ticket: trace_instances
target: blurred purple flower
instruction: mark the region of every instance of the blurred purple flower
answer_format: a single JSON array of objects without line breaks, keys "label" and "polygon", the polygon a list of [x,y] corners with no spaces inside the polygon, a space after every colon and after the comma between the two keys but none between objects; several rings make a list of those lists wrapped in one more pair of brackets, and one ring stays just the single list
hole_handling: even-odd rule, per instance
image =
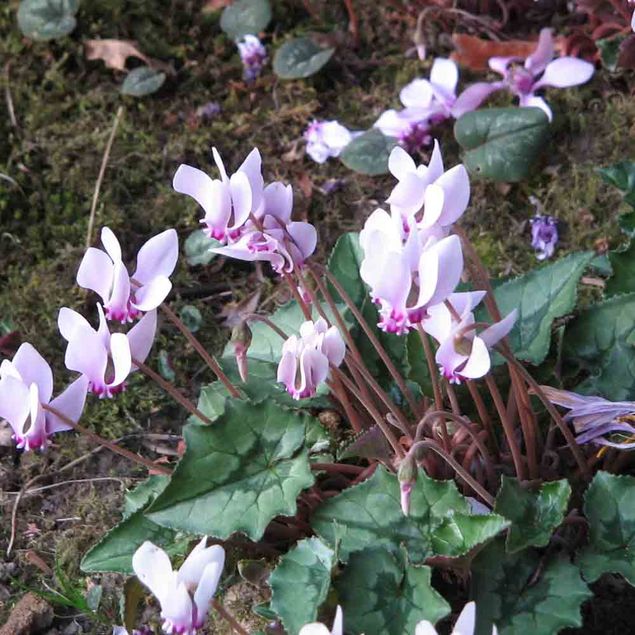
[{"label": "blurred purple flower", "polygon": [[559,239],[558,228],[557,229],[558,221],[553,217],[548,215],[536,214],[530,221],[532,238],[531,245],[536,252],[536,256],[538,260],[544,260],[552,257]]},{"label": "blurred purple flower", "polygon": [[237,42],[240,57],[244,68],[243,73],[243,77],[246,82],[252,82],[260,76],[263,67],[267,60],[267,52],[264,46],[256,36],[247,34],[243,39]]},{"label": "blurred purple flower", "polygon": [[[543,385],[541,388],[546,397],[554,404],[567,408],[569,412],[565,415],[564,420],[572,424],[577,435],[576,441],[581,444],[590,443],[622,449],[635,449],[635,402],[613,402],[597,396],[584,396],[573,392],[557,389]],[[612,434],[621,434],[625,437],[619,441],[609,440]]]},{"label": "blurred purple flower", "polygon": [[84,407],[87,388],[87,381],[82,377],[71,384],[57,397],[51,401],[53,389],[53,376],[50,366],[31,344],[23,343],[11,361],[5,359],[0,366],[0,418],[6,419],[13,430],[17,447],[26,451],[47,448],[49,436],[55,433],[72,429],[72,427],[42,406],[49,405],[74,422],[78,420]]},{"label": "blurred purple flower", "polygon": [[338,157],[344,148],[351,142],[355,135],[344,126],[335,120],[313,120],[306,129],[303,135],[307,143],[306,153],[316,162],[321,164],[331,157]]},{"label": "blurred purple flower", "polygon": [[198,107],[195,112],[196,116],[200,119],[210,119],[212,118],[221,112],[221,106],[216,102],[210,101]]}]

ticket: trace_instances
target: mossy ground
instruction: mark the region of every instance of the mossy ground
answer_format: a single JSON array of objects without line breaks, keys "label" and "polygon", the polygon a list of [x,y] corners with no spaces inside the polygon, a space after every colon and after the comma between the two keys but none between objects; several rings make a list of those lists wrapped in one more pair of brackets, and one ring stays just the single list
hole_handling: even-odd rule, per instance
[{"label": "mossy ground", "polygon": [[[60,386],[67,378],[55,317],[61,305],[87,312],[93,301],[74,285],[74,275],[84,248],[92,195],[106,142],[119,104],[125,109],[112,149],[99,198],[96,227],[107,225],[117,232],[127,253],[133,254],[144,240],[170,226],[176,227],[182,240],[198,226],[196,205],[171,191],[171,177],[180,162],[211,168],[210,146],[217,145],[228,165],[235,168],[250,149],[258,145],[265,159],[265,177],[294,183],[296,216],[309,218],[320,229],[320,256],[324,256],[341,231],[357,229],[369,212],[386,198],[391,179],[356,176],[335,160],[319,167],[304,156],[300,142],[303,129],[312,117],[335,118],[355,129],[367,128],[384,108],[397,104],[397,89],[429,68],[429,63],[403,57],[410,44],[406,23],[389,19],[381,3],[361,3],[362,43],[357,52],[339,51],[325,72],[305,81],[277,82],[269,67],[254,86],[244,86],[235,46],[218,29],[218,13],[203,14],[200,3],[188,0],[129,2],[122,0],[83,2],[74,34],[57,42],[35,43],[21,37],[15,22],[16,1],[0,7],[0,28],[5,64],[4,87],[14,106],[17,128],[5,108],[0,123],[0,322],[18,330],[23,340],[32,342],[54,365]],[[516,275],[536,263],[529,245],[527,220],[535,211],[528,198],[533,194],[564,227],[560,251],[592,249],[606,239],[611,246],[620,240],[615,220],[621,210],[620,195],[600,180],[595,168],[631,157],[635,106],[630,94],[633,78],[599,73],[587,87],[548,93],[554,111],[553,138],[536,173],[526,182],[504,186],[474,182],[471,208],[464,221],[485,261],[496,275]],[[122,485],[139,472],[102,451],[59,475],[53,473],[91,449],[84,439],[65,434],[45,456],[19,456],[9,447],[2,448],[3,519],[0,542],[7,545],[13,496],[32,476],[49,473],[38,484],[116,475],[120,480],[63,485],[22,500],[17,519],[16,543],[9,560],[17,563],[19,574],[0,581],[0,620],[25,587],[39,587],[32,551],[51,565],[56,561],[80,585],[87,584],[78,569],[79,558],[95,538],[118,519]],[[179,432],[185,416],[155,387],[136,376],[128,392],[116,400],[90,403],[84,424],[109,438],[152,432]],[[247,266],[188,268],[183,258],[174,279],[176,305],[195,304],[204,316],[200,338],[212,349],[219,349],[226,335],[217,316],[223,300],[240,300],[256,284]],[[122,97],[118,90],[123,74],[85,60],[82,41],[92,38],[134,39],[146,55],[171,62],[176,70],[157,94],[138,100]],[[274,3],[274,33],[266,43],[276,45],[291,31],[332,30],[346,23],[345,13],[334,3],[324,3],[325,22],[311,24],[300,3],[280,0]],[[175,332],[165,326],[154,350],[166,350],[176,372],[176,382],[192,395],[208,375]],[[449,125],[439,131],[448,166],[460,159]],[[196,108],[210,101],[219,102],[221,113],[208,120],[196,118]],[[328,196],[319,190],[328,179],[343,179],[343,188]],[[107,632],[94,624],[88,632]],[[137,435],[130,447],[141,447]],[[218,295],[224,286],[230,295]]]}]

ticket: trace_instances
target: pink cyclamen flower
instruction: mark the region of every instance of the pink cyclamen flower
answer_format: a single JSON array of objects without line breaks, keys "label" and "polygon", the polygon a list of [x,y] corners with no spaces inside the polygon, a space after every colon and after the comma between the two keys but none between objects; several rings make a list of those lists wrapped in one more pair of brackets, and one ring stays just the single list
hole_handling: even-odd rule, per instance
[{"label": "pink cyclamen flower", "polygon": [[451,309],[444,303],[431,307],[428,312],[428,317],[422,324],[424,330],[438,341],[439,345],[435,358],[441,373],[450,383],[460,383],[466,379],[476,379],[484,376],[489,372],[491,365],[489,350],[510,332],[515,323],[517,313],[515,309],[499,322],[493,324],[478,334],[474,327],[475,319],[472,310],[485,295],[484,291],[471,292],[451,294],[447,299],[447,303],[451,305]]},{"label": "pink cyclamen flower", "polygon": [[427,230],[419,230],[415,227],[406,234],[400,233],[400,217],[393,212],[392,216],[383,210],[376,210],[367,221],[359,238],[364,255],[360,270],[361,277],[370,286],[372,299],[378,306],[380,317],[379,327],[386,332],[402,335],[427,317],[428,309],[442,301],[454,290],[459,281],[463,268],[463,258],[460,240],[454,235],[439,239]]},{"label": "pink cyclamen flower", "polygon": [[51,434],[72,429],[72,427],[50,411],[44,409],[43,406],[50,406],[72,421],[77,422],[84,408],[87,386],[87,382],[82,376],[71,384],[57,397],[51,400],[53,389],[53,376],[50,366],[31,344],[24,343],[19,348],[12,360],[4,360],[0,366],[0,419],[6,419],[14,431],[13,437],[19,450],[46,450]]},{"label": "pink cyclamen flower", "polygon": [[435,141],[429,164],[417,166],[412,158],[401,148],[397,147],[393,149],[389,157],[389,170],[398,181],[387,200],[391,207],[391,211],[399,213],[407,231],[416,224],[421,229],[430,229],[434,227],[446,230],[461,217],[468,205],[470,196],[470,188],[469,177],[464,166],[460,163],[445,172],[439,144]]},{"label": "pink cyclamen flower", "polygon": [[284,384],[288,392],[297,400],[307,398],[315,395],[318,386],[326,380],[331,366],[338,367],[343,361],[345,354],[345,345],[341,335],[335,326],[330,327],[322,317],[315,321],[306,321],[300,326],[299,337],[293,335],[286,340],[282,348],[282,354],[277,373],[277,381]]},{"label": "pink cyclamen flower", "polygon": [[304,625],[299,631],[299,635],[343,635],[343,613],[341,608],[338,604],[332,628],[330,631],[328,627],[321,623],[312,623]]},{"label": "pink cyclamen flower", "polygon": [[[620,402],[613,402],[597,396],[587,396],[564,390],[557,389],[543,385],[541,388],[546,397],[554,404],[567,408],[569,412],[565,415],[564,420],[572,424],[577,435],[576,440],[579,444],[592,443],[627,450],[635,449],[635,402],[624,401]],[[614,434],[622,436],[620,440],[616,442]]]},{"label": "pink cyclamen flower", "polygon": [[137,267],[131,277],[123,262],[120,244],[113,232],[105,226],[100,234],[105,251],[91,247],[86,252],[80,264],[76,279],[79,286],[92,290],[102,298],[106,318],[119,321],[123,323],[132,321],[148,311],[155,309],[165,300],[172,287],[169,277],[173,272],[178,259],[178,238],[175,229],[169,229],[148,240],[140,249],[137,255]]},{"label": "pink cyclamen flower", "polygon": [[263,67],[267,60],[267,53],[265,47],[255,35],[247,34],[242,39],[237,42],[240,57],[243,64],[243,77],[246,82],[252,82],[260,76]]},{"label": "pink cyclamen flower", "polygon": [[[476,627],[476,606],[474,602],[470,602],[465,605],[458,618],[450,635],[474,635]],[[438,635],[437,631],[431,622],[425,620],[418,623],[415,631],[415,635]],[[492,628],[491,635],[499,635],[495,624]]]},{"label": "pink cyclamen flower", "polygon": [[316,162],[322,164],[329,158],[334,157],[338,157],[344,148],[351,142],[355,135],[344,126],[335,120],[322,121],[318,120],[313,120],[304,132],[304,137],[307,143],[306,153]]},{"label": "pink cyclamen flower", "polygon": [[583,84],[590,80],[594,72],[594,65],[578,58],[567,56],[553,59],[555,53],[552,32],[549,28],[541,29],[538,43],[534,52],[523,61],[521,57],[492,57],[489,61],[489,68],[503,76],[502,80],[494,82],[480,82],[467,87],[456,101],[455,107],[464,111],[476,109],[491,93],[503,89],[507,89],[517,96],[521,107],[537,107],[543,109],[551,122],[553,113],[543,98],[535,94],[538,90],[548,87],[566,88]]},{"label": "pink cyclamen flower", "polygon": [[173,571],[169,557],[165,551],[148,541],[144,542],[133,555],[132,563],[134,571],[139,580],[157,597],[161,606],[161,615],[164,621],[162,626],[165,633],[183,635],[194,635],[205,623],[212,599],[217,589],[224,565],[225,551],[221,545],[206,547],[207,537],[204,537],[191,552],[178,571]]},{"label": "pink cyclamen flower", "polygon": [[68,369],[82,373],[88,380],[88,389],[101,398],[110,397],[125,389],[125,381],[129,374],[138,369],[133,360],[144,362],[149,354],[155,335],[157,323],[156,310],[150,311],[132,328],[126,333],[110,333],[104,315],[102,307],[98,303],[99,325],[97,330],[93,329],[85,318],[76,312],[65,307],[60,310],[58,317],[58,326],[61,334],[68,343],[65,355],[65,364]]},{"label": "pink cyclamen flower", "polygon": [[213,179],[199,169],[183,164],[178,169],[173,178],[173,187],[175,191],[186,194],[195,199],[205,211],[205,216],[200,222],[206,226],[208,236],[224,243],[237,240],[241,235],[244,226],[252,213],[257,215],[263,202],[264,181],[261,172],[261,155],[255,147],[249,154],[235,173],[229,177],[219,153],[214,147],[212,153],[221,178]]}]

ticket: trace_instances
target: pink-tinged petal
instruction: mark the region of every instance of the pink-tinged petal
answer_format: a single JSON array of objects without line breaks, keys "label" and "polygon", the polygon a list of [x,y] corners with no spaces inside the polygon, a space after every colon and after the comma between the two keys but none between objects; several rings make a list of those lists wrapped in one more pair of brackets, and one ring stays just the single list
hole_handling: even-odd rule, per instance
[{"label": "pink-tinged petal", "polygon": [[132,564],[135,574],[141,583],[148,587],[153,594],[161,601],[170,587],[170,583],[173,573],[170,560],[166,552],[147,540],[135,552],[132,559]]},{"label": "pink-tinged petal", "polygon": [[19,437],[23,435],[24,426],[29,416],[30,411],[29,396],[29,386],[13,376],[5,376],[0,382],[0,419],[4,419],[9,423],[13,430],[15,435]]},{"label": "pink-tinged petal", "polygon": [[285,353],[283,350],[283,354],[278,366],[277,373],[277,382],[284,384],[288,391],[291,392],[294,387],[297,369],[297,358],[294,352],[289,351]]},{"label": "pink-tinged petal", "polygon": [[196,168],[183,164],[178,169],[173,178],[173,187],[176,192],[185,194],[193,198],[205,211],[205,218],[214,226],[218,225],[225,227],[231,212],[231,199],[227,185],[221,181],[213,180],[204,172]]},{"label": "pink-tinged petal", "polygon": [[315,622],[316,623],[305,624],[300,630],[298,635],[331,635],[331,631],[323,624]]},{"label": "pink-tinged petal", "polygon": [[460,292],[451,294],[447,299],[451,304],[454,310],[463,318],[477,306],[486,295],[486,291],[475,291],[471,292]]},{"label": "pink-tinged petal", "polygon": [[130,373],[132,367],[131,352],[128,337],[122,333],[114,333],[110,339],[110,354],[112,361],[114,372],[113,378],[106,378],[107,383],[111,386],[115,387],[121,385]]},{"label": "pink-tinged petal", "polygon": [[293,205],[293,191],[291,185],[286,185],[280,182],[274,182],[267,185],[264,191],[264,214],[268,214],[273,216],[283,224],[285,225],[290,221]]},{"label": "pink-tinged petal", "polygon": [[[476,619],[476,605],[473,601],[466,604],[458,617],[454,627],[452,635],[473,635],[475,629]],[[549,29],[543,29],[543,31],[549,31]]]},{"label": "pink-tinged petal", "polygon": [[433,306],[428,309],[428,317],[422,322],[422,326],[425,332],[432,336],[436,341],[440,343],[446,340],[451,335],[453,326],[452,316],[449,310],[442,302]]},{"label": "pink-tinged petal", "polygon": [[543,87],[552,87],[565,88],[583,84],[590,80],[595,70],[593,64],[574,57],[561,57],[549,63],[546,67],[543,75],[534,86],[534,90]]},{"label": "pink-tinged petal", "polygon": [[460,353],[456,349],[453,335],[451,335],[439,344],[435,357],[435,359],[441,370],[444,377],[449,380],[455,381],[457,370],[469,357]]},{"label": "pink-tinged petal", "polygon": [[111,337],[110,332],[107,321],[105,316],[103,307],[98,302],[97,309],[99,322],[98,327],[96,332],[100,339],[104,348],[107,350],[109,348],[110,338]]},{"label": "pink-tinged petal", "polygon": [[100,235],[101,241],[107,253],[113,262],[120,261],[122,260],[122,253],[120,244],[113,231],[107,227],[103,227]]},{"label": "pink-tinged petal", "polygon": [[[329,368],[329,364],[326,356],[322,353],[316,350],[305,349],[300,356],[301,385],[300,398],[308,397],[314,394],[318,386],[327,379]],[[309,394],[304,394],[306,389]]]},{"label": "pink-tinged petal", "polygon": [[331,365],[339,367],[345,357],[346,349],[345,344],[339,331],[334,325],[327,330],[325,334],[322,346],[322,350]]},{"label": "pink-tinged petal", "polygon": [[389,156],[388,168],[391,174],[400,181],[407,173],[414,173],[416,170],[416,166],[414,161],[410,154],[404,150],[401,146],[395,146],[392,150]]},{"label": "pink-tinged petal", "polygon": [[185,585],[175,583],[173,587],[161,603],[162,610],[161,615],[164,620],[163,629],[166,633],[185,634],[196,633],[193,629],[193,606],[191,597]]},{"label": "pink-tinged petal", "polygon": [[207,537],[205,536],[193,549],[181,566],[178,572],[178,580],[186,585],[191,590],[195,589],[199,584],[203,575],[204,570],[210,563],[214,563],[219,566],[221,570],[224,566],[225,558],[225,552],[222,546],[216,545],[206,547]]},{"label": "pink-tinged petal", "polygon": [[144,244],[139,251],[137,257],[137,267],[132,277],[137,281],[144,285],[157,276],[162,276],[169,277],[175,269],[179,254],[178,243],[178,235],[174,229],[168,229],[153,237]]},{"label": "pink-tinged petal", "polygon": [[[585,396],[569,391],[557,389],[546,385],[542,385],[541,389],[547,398],[553,403],[564,407],[568,409],[573,409],[592,404],[613,405],[611,402],[595,396]],[[635,410],[635,401],[633,404],[633,410]]]},{"label": "pink-tinged petal", "polygon": [[155,309],[146,313],[144,316],[126,335],[129,346],[130,353],[133,358],[141,362],[145,362],[149,354],[155,337],[157,325],[157,313]]},{"label": "pink-tinged petal", "polygon": [[260,153],[258,149],[254,147],[239,167],[237,171],[247,175],[250,186],[252,201],[251,206],[253,211],[257,210],[261,204],[264,185],[264,181],[262,175],[262,162]]},{"label": "pink-tinged petal", "polygon": [[45,447],[47,442],[46,425],[46,418],[41,403],[38,388],[36,384],[30,384],[29,395],[30,425],[28,429],[24,434],[27,440],[25,446],[25,450],[43,448]]},{"label": "pink-tinged petal", "polygon": [[198,585],[195,590],[193,598],[197,617],[194,627],[202,627],[206,620],[211,601],[216,592],[221,576],[223,570],[222,565],[217,562],[211,562],[204,569]]},{"label": "pink-tinged petal", "polygon": [[552,31],[550,28],[543,28],[540,32],[538,44],[534,52],[526,58],[524,66],[529,71],[535,76],[539,75],[553,58],[555,54]]},{"label": "pink-tinged petal", "polygon": [[353,137],[350,131],[344,126],[335,120],[323,122],[321,128],[322,141],[330,150],[330,155],[335,157],[339,155],[344,148],[350,143]]},{"label": "pink-tinged petal", "polygon": [[433,91],[429,81],[426,79],[415,79],[404,87],[400,92],[400,100],[405,107],[414,108],[429,108],[433,98]]},{"label": "pink-tinged petal", "polygon": [[500,81],[498,82],[481,82],[475,83],[467,87],[457,98],[451,110],[454,117],[458,119],[464,114],[476,109],[493,93],[505,87],[504,82]]},{"label": "pink-tinged petal", "polygon": [[543,98],[532,94],[526,95],[519,95],[519,105],[522,107],[533,107],[542,109],[545,113],[551,122],[553,118],[553,115],[551,109]]},{"label": "pink-tinged petal", "polygon": [[419,264],[419,282],[420,292],[417,306],[434,305],[444,300],[456,287],[460,279],[463,268],[463,257],[460,240],[456,235],[452,235],[438,242],[423,252]]},{"label": "pink-tinged petal", "polygon": [[504,77],[507,73],[508,68],[511,63],[520,60],[521,58],[517,56],[496,56],[489,58],[488,63],[489,68]]},{"label": "pink-tinged petal", "polygon": [[65,355],[65,365],[70,370],[82,373],[96,386],[102,386],[104,382],[104,375],[106,370],[108,359],[108,354],[99,335],[94,330],[90,329],[78,329],[74,331],[73,335],[68,344]]},{"label": "pink-tinged petal", "polygon": [[136,289],[134,296],[134,302],[131,304],[137,309],[144,312],[156,309],[165,299],[168,295],[172,287],[172,284],[168,277],[158,276],[140,288]]},{"label": "pink-tinged petal", "polygon": [[[76,423],[79,419],[84,408],[88,386],[88,380],[85,376],[81,376],[72,383],[57,397],[50,402],[50,406],[54,408],[72,421]],[[46,430],[49,435],[57,432],[70,430],[72,427],[63,421],[57,416],[48,410],[46,413]]]},{"label": "pink-tinged petal", "polygon": [[422,180],[416,173],[407,173],[393,189],[386,202],[391,205],[391,210],[394,208],[404,215],[408,216],[419,211],[423,205],[425,199],[426,181]]},{"label": "pink-tinged petal", "polygon": [[38,388],[41,401],[47,404],[51,397],[53,389],[53,375],[50,366],[31,344],[25,342],[19,348],[12,360],[13,365],[20,375],[24,383],[28,386],[32,384],[36,384]]},{"label": "pink-tinged petal", "polygon": [[375,281],[372,289],[375,296],[383,300],[393,308],[400,312],[405,311],[405,306],[412,284],[410,268],[402,254],[389,252],[380,255],[382,257],[376,257],[378,269],[380,274]]},{"label": "pink-tinged petal", "polygon": [[315,250],[317,243],[317,233],[316,229],[312,224],[304,222],[292,222],[287,225],[287,231],[295,243],[303,257],[305,259],[312,255]]},{"label": "pink-tinged petal", "polygon": [[444,167],[440,145],[437,139],[435,138],[430,160],[427,166],[419,166],[418,171],[424,173],[428,183],[431,183],[437,180],[444,172]]},{"label": "pink-tinged petal", "polygon": [[634,32],[635,30],[635,12],[634,10],[631,20],[631,28]]},{"label": "pink-tinged petal", "polygon": [[83,288],[92,290],[100,296],[104,302],[108,301],[113,279],[113,263],[110,257],[104,251],[91,247],[86,252],[81,262],[77,273],[76,280],[79,286]]},{"label": "pink-tinged petal", "polygon": [[436,89],[440,89],[446,98],[452,97],[455,92],[459,77],[458,68],[455,62],[449,59],[443,58],[436,58],[432,66],[430,74],[430,82]]},{"label": "pink-tinged petal", "polygon": [[219,171],[222,182],[228,182],[229,179],[223,162],[219,152],[214,146],[212,149],[212,155],[215,163]]},{"label": "pink-tinged petal", "polygon": [[424,207],[424,211],[422,219],[419,226],[424,229],[434,226],[439,220],[443,212],[445,200],[445,194],[444,189],[437,184],[431,184],[425,189]]},{"label": "pink-tinged petal", "polygon": [[58,313],[58,327],[61,334],[65,340],[70,341],[74,336],[74,332],[78,329],[84,329],[93,330],[89,323],[82,315],[71,309],[63,306]]},{"label": "pink-tinged petal", "polygon": [[109,318],[123,322],[127,320],[128,314],[128,305],[130,298],[130,278],[127,270],[122,261],[115,261],[113,271],[113,284],[110,297],[108,301],[104,306],[108,313]]},{"label": "pink-tinged petal", "polygon": [[480,337],[490,349],[492,347],[496,344],[510,332],[516,322],[517,314],[517,310],[513,309],[506,317],[487,328],[480,335]]},{"label": "pink-tinged petal", "polygon": [[337,607],[332,630],[330,635],[343,635],[343,613],[341,608],[342,607],[338,605]]},{"label": "pink-tinged petal", "polygon": [[431,622],[425,620],[418,623],[415,630],[415,635],[438,635],[436,630]]},{"label": "pink-tinged petal", "polygon": [[435,184],[443,189],[445,195],[444,199],[443,212],[438,221],[441,226],[449,226],[458,220],[464,212],[469,202],[470,194],[470,185],[468,173],[463,165],[459,164],[447,171],[436,180]]},{"label": "pink-tinged petal", "polygon": [[384,135],[389,137],[398,138],[407,133],[411,126],[411,121],[400,116],[399,112],[393,109],[385,110],[373,125],[373,127],[379,129]]},{"label": "pink-tinged petal", "polygon": [[461,376],[472,379],[481,378],[489,372],[491,364],[489,352],[487,346],[483,340],[477,336],[472,341],[472,350],[464,367],[459,371]]},{"label": "pink-tinged petal", "polygon": [[230,188],[234,214],[231,228],[236,229],[241,227],[247,220],[252,210],[253,199],[251,187],[247,175],[242,172],[237,172],[230,177]]}]

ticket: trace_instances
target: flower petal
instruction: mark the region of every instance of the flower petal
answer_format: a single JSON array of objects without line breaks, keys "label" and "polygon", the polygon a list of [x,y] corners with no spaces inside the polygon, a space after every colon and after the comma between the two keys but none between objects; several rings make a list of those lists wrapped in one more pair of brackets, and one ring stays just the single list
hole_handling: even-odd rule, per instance
[{"label": "flower petal", "polygon": [[143,317],[126,335],[131,357],[143,363],[148,356],[154,340],[157,324],[157,314],[156,309],[146,313]]},{"label": "flower petal", "polygon": [[[305,259],[312,255],[317,245],[317,233],[316,229],[312,224],[304,222],[292,222],[287,225],[287,231],[302,254],[303,259]],[[303,263],[295,263],[299,264]]]},{"label": "flower petal", "polygon": [[513,309],[507,316],[489,327],[482,332],[479,337],[483,340],[487,347],[490,348],[496,344],[510,332],[516,322],[517,314],[517,310]]},{"label": "flower petal", "polygon": [[24,383],[28,386],[35,383],[38,387],[40,398],[43,403],[48,403],[51,397],[53,389],[53,375],[50,366],[46,361],[30,343],[23,343],[19,348],[12,360],[13,365],[19,373]]},{"label": "flower petal", "polygon": [[468,378],[475,379],[482,377],[488,373],[491,365],[489,352],[485,342],[478,336],[473,338],[472,343],[472,350],[465,365],[460,371],[460,375]]},{"label": "flower petal", "polygon": [[343,613],[341,608],[338,604],[336,611],[334,619],[333,626],[331,633],[331,635],[343,635]]},{"label": "flower petal", "polygon": [[136,290],[134,296],[134,301],[132,305],[139,310],[144,312],[156,309],[165,299],[168,295],[172,287],[171,281],[166,276],[157,276],[148,283]]},{"label": "flower petal", "polygon": [[202,626],[206,619],[210,603],[215,594],[222,574],[223,566],[218,562],[211,562],[205,566],[201,576],[200,581],[194,593],[193,599],[196,609],[197,620],[195,626]]},{"label": "flower petal", "polygon": [[84,329],[93,330],[89,323],[82,315],[71,309],[63,306],[58,313],[58,328],[63,338],[68,341],[74,338],[74,333],[76,329]]},{"label": "flower petal", "polygon": [[76,276],[76,280],[79,286],[83,288],[92,290],[100,296],[104,302],[108,301],[113,279],[113,263],[110,257],[102,250],[90,247],[86,252],[81,262]]},{"label": "flower petal", "polygon": [[458,617],[451,635],[472,635],[475,629],[476,611],[476,605],[473,601],[466,604]]},{"label": "flower petal", "polygon": [[443,58],[436,58],[432,66],[430,74],[430,82],[436,89],[440,89],[446,98],[450,98],[454,95],[458,81],[459,76],[458,72],[458,68],[455,62],[449,59]]},{"label": "flower petal", "polygon": [[338,367],[342,362],[345,356],[346,350],[345,344],[339,331],[334,325],[327,330],[323,339],[322,350],[331,365]]},{"label": "flower petal", "polygon": [[204,570],[209,564],[214,563],[219,567],[221,572],[224,566],[225,558],[225,551],[222,546],[218,545],[206,546],[207,540],[206,535],[193,549],[181,566],[178,572],[178,577],[179,581],[184,583],[189,589],[193,589],[200,585]]},{"label": "flower petal", "polygon": [[290,221],[293,205],[293,191],[291,185],[286,185],[280,182],[271,182],[264,190],[264,203],[265,201],[264,213],[272,215],[282,223],[286,224]]},{"label": "flower petal", "polygon": [[488,63],[489,68],[505,77],[509,66],[512,62],[520,60],[521,58],[517,56],[496,56],[489,58]]},{"label": "flower petal", "polygon": [[135,574],[141,583],[148,587],[161,603],[163,603],[163,598],[169,588],[169,583],[173,573],[170,560],[166,552],[147,540],[135,552],[132,559],[132,566]]},{"label": "flower petal", "polygon": [[441,240],[423,252],[419,264],[419,283],[420,291],[417,306],[434,305],[444,300],[456,287],[460,279],[463,268],[463,257],[460,240],[455,234]]},{"label": "flower petal", "polygon": [[547,86],[562,88],[570,87],[583,84],[590,80],[594,73],[595,68],[592,64],[574,57],[561,57],[549,63],[546,67],[543,75],[534,86],[534,90]]},{"label": "flower petal", "polygon": [[415,630],[415,635],[438,635],[436,630],[431,622],[425,620],[418,623]]},{"label": "flower petal", "polygon": [[11,426],[16,436],[22,436],[25,424],[30,414],[29,397],[29,387],[17,378],[10,376],[5,376],[0,382],[0,419],[5,419]]},{"label": "flower petal", "polygon": [[178,248],[178,235],[174,229],[168,229],[153,237],[144,244],[139,251],[137,257],[137,267],[132,277],[138,282],[142,284],[146,284],[156,277],[159,276],[169,277],[174,271],[178,258],[179,253]]},{"label": "flower petal", "polygon": [[101,241],[108,254],[113,262],[120,261],[122,260],[122,253],[120,244],[114,233],[107,227],[103,227],[101,233]]},{"label": "flower petal", "polygon": [[130,346],[126,334],[120,333],[113,333],[110,339],[110,356],[111,356],[115,375],[111,378],[105,378],[105,381],[111,386],[118,386],[122,384],[130,373],[132,366]]},{"label": "flower petal", "polygon": [[534,52],[526,58],[524,66],[529,71],[535,76],[541,73],[554,56],[554,47],[552,31],[550,28],[543,28],[540,32],[538,43]]},{"label": "flower petal", "polygon": [[430,107],[433,97],[433,92],[431,82],[426,79],[416,79],[411,82],[401,89],[399,96],[402,103],[405,107],[416,108],[426,108]]},{"label": "flower petal", "polygon": [[250,187],[252,200],[251,205],[252,210],[256,211],[261,204],[264,185],[264,181],[262,175],[262,161],[260,153],[257,148],[253,148],[239,167],[237,172],[242,172],[247,176]]},{"label": "flower petal", "polygon": [[243,172],[237,172],[231,176],[229,181],[233,208],[233,219],[231,228],[236,229],[241,227],[247,220],[253,209],[253,197],[250,183],[247,175]]},{"label": "flower petal", "polygon": [[438,221],[440,225],[446,227],[451,225],[459,219],[466,209],[469,202],[470,194],[470,188],[469,177],[464,165],[460,164],[455,166],[443,174],[435,181],[435,185],[440,186],[443,190],[445,194],[442,213]]},{"label": "flower petal", "polygon": [[391,174],[400,181],[407,173],[414,173],[416,170],[416,166],[414,161],[410,154],[400,146],[395,146],[390,153],[389,158],[388,167]]},{"label": "flower petal", "polygon": [[501,81],[496,82],[477,82],[467,87],[457,98],[451,110],[453,116],[457,119],[467,112],[477,109],[492,93],[502,89],[506,85]]},{"label": "flower petal", "polygon": [[405,216],[409,216],[419,211],[424,203],[427,182],[415,173],[406,173],[393,189],[386,201],[390,206]]},{"label": "flower petal", "polygon": [[[63,414],[73,422],[78,421],[84,408],[88,386],[88,379],[83,375],[72,383],[57,397],[50,402],[50,406]],[[72,427],[63,421],[56,415],[49,411],[46,411],[46,428],[47,434],[50,434],[71,429]]]}]

